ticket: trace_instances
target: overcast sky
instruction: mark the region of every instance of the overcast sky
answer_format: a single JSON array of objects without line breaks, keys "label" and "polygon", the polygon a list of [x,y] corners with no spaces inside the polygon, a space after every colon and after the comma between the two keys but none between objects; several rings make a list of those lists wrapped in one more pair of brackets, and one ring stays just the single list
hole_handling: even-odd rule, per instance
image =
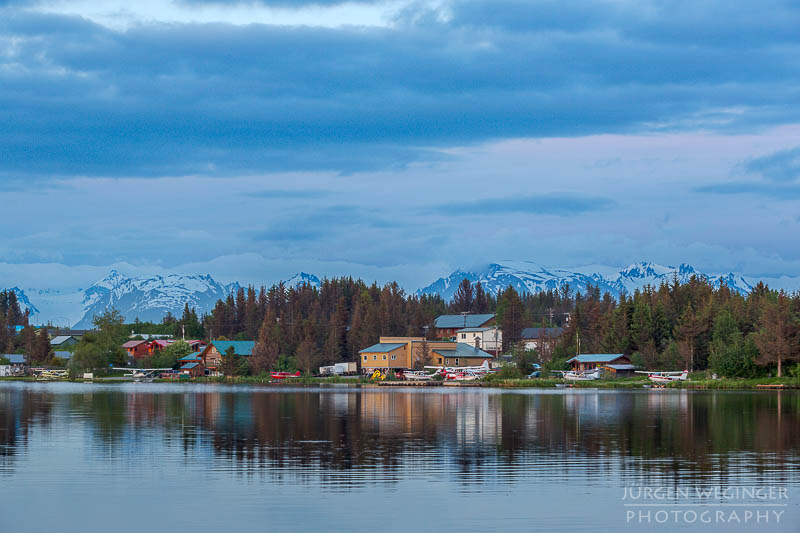
[{"label": "overcast sky", "polygon": [[383,281],[396,279],[412,290],[454,270],[506,259],[529,260],[548,266],[624,265],[642,260],[769,277],[800,275],[800,7],[794,2],[452,0],[434,1],[150,0],[0,1],[0,192],[3,202],[0,242],[0,286],[85,286],[113,266],[130,275],[166,272],[209,273],[221,281],[269,283],[303,270],[323,276],[345,274]]}]

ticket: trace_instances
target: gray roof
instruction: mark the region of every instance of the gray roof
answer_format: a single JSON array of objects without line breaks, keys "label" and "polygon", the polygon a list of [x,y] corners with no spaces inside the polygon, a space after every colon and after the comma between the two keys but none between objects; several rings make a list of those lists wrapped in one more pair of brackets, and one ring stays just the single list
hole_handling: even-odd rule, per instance
[{"label": "gray roof", "polygon": [[525,328],[522,330],[521,337],[523,340],[538,339],[543,337],[552,338],[560,337],[563,333],[563,328],[558,327],[548,328]]},{"label": "gray roof", "polygon": [[67,341],[67,340],[72,339],[77,342],[80,340],[75,337],[71,335],[67,335],[65,336],[60,336],[54,337],[51,341],[51,345],[59,345]]},{"label": "gray roof", "polygon": [[54,356],[61,359],[70,359],[72,355],[72,353],[68,351],[54,351]]},{"label": "gray roof", "polygon": [[610,363],[619,358],[626,357],[623,353],[616,354],[581,354],[568,360],[567,363],[575,361],[582,363]]},{"label": "gray roof", "polygon": [[20,354],[0,354],[0,358],[8,359],[11,364],[25,364],[24,355]]},{"label": "gray roof", "polygon": [[484,351],[469,344],[463,343],[456,343],[456,347],[453,349],[434,349],[433,352],[442,356],[452,358],[460,357],[471,358],[480,358],[493,359],[492,355]]},{"label": "gray roof", "polygon": [[196,367],[200,364],[197,362],[189,362],[191,363],[187,363],[180,367],[183,370],[188,370]]},{"label": "gray roof", "polygon": [[467,333],[468,332],[480,332],[492,330],[494,328],[488,327],[468,327],[470,328],[465,328],[458,330],[459,334],[461,332]]},{"label": "gray roof", "polygon": [[495,318],[495,314],[473,314],[465,315],[458,314],[454,315],[442,315],[436,318],[435,325],[436,328],[446,329],[455,328],[474,328],[483,326],[486,323]]},{"label": "gray roof", "polygon": [[608,364],[610,365],[606,365],[606,366],[615,370],[634,370],[635,366],[632,364]]},{"label": "gray roof", "polygon": [[360,350],[359,353],[387,353],[401,347],[406,345],[402,343],[379,343],[371,346],[367,348]]}]

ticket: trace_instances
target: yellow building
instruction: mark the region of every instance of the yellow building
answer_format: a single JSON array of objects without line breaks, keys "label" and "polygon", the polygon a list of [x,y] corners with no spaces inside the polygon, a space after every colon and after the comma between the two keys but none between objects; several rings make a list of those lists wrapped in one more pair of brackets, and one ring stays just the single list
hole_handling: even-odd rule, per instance
[{"label": "yellow building", "polygon": [[450,367],[479,366],[486,360],[492,361],[493,355],[468,344],[444,341],[427,341],[427,358],[423,352],[424,339],[420,337],[380,337],[380,342],[360,351],[361,365],[362,371],[372,371],[376,369],[412,369],[417,360],[424,359],[427,366]]}]

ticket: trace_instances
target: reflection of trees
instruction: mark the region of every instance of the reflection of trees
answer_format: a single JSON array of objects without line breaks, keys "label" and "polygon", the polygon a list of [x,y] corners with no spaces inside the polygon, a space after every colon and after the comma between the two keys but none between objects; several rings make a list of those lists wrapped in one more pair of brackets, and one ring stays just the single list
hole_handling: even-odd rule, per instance
[{"label": "reflection of trees", "polygon": [[187,461],[215,461],[213,466],[298,480],[314,477],[332,485],[363,483],[375,478],[384,482],[410,475],[454,474],[467,483],[481,483],[495,474],[507,482],[530,473],[567,476],[577,464],[594,473],[617,472],[632,479],[678,483],[724,479],[738,472],[796,475],[800,436],[800,395],[793,393],[698,393],[664,391],[628,393],[591,392],[503,394],[481,390],[423,391],[337,389],[296,391],[269,388],[255,390],[199,388],[152,392],[143,384],[141,391],[101,389],[73,394],[48,394],[45,389],[0,388],[0,457],[12,455],[23,444],[31,427],[51,421],[51,404],[57,406],[57,416],[77,416],[91,426],[92,449],[103,457],[132,454],[144,439],[160,438],[169,446],[179,442]]},{"label": "reflection of trees", "polygon": [[0,473],[13,465],[13,458],[18,452],[20,448],[27,446],[30,432],[36,426],[49,426],[51,416],[52,398],[49,394],[37,394],[31,395],[27,389],[15,385],[0,388]]}]

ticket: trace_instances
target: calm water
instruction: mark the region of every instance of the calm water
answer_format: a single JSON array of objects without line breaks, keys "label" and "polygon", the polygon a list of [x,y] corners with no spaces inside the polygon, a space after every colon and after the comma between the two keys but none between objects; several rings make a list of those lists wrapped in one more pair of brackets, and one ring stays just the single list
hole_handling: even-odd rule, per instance
[{"label": "calm water", "polygon": [[316,531],[382,532],[599,531],[800,531],[800,394],[792,392],[568,391],[500,391],[481,389],[252,388],[213,386],[141,384],[107,385],[2,383],[0,387],[0,532]]}]

